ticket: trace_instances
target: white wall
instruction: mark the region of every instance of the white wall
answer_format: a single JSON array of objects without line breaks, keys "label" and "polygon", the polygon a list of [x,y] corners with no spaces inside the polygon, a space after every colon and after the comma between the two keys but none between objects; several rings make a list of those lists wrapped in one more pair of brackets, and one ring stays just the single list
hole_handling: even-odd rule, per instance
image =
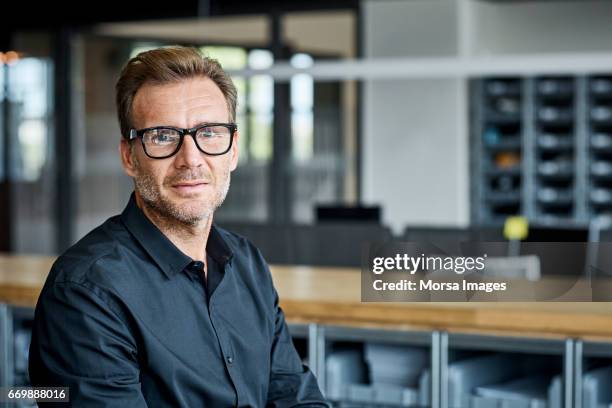
[{"label": "white wall", "polygon": [[[370,80],[365,82],[363,92],[364,113],[362,117],[363,135],[362,158],[362,191],[365,202],[383,205],[384,223],[399,233],[408,224],[449,225],[466,225],[469,221],[467,121],[466,101],[468,97],[463,80],[449,78],[420,80]],[[454,55],[457,51],[455,14],[456,3],[451,1],[391,1],[378,0],[364,2],[364,45],[366,58],[402,56]]]},{"label": "white wall", "polygon": [[366,202],[383,204],[384,223],[399,232],[408,224],[463,225],[468,222],[468,159],[466,135],[460,128],[461,119],[459,114],[462,110],[459,98],[463,93],[463,88],[459,80],[398,80],[368,81],[364,88],[365,99],[364,136],[362,149],[363,155],[363,194]]}]

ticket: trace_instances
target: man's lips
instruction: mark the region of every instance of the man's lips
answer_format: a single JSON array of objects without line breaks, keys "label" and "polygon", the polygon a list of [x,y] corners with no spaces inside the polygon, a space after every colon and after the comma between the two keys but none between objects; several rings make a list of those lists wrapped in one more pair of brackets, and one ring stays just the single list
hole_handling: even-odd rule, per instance
[{"label": "man's lips", "polygon": [[183,193],[187,193],[196,192],[201,190],[205,188],[209,183],[205,181],[188,181],[190,182],[185,182],[173,183],[172,186],[175,190]]},{"label": "man's lips", "polygon": [[207,182],[203,181],[199,181],[195,182],[185,182],[175,183],[174,182],[173,187],[191,187],[201,185],[208,184]]}]

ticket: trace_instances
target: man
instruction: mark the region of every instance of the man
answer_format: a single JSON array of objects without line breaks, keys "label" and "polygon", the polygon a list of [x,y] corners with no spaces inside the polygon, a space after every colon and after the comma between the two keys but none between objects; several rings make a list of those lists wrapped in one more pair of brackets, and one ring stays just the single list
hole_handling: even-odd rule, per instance
[{"label": "man", "polygon": [[259,251],[245,239],[212,225],[213,213],[222,204],[230,184],[230,173],[236,168],[238,157],[238,133],[234,124],[237,94],[232,81],[216,61],[201,56],[194,48],[172,47],[143,52],[127,62],[115,87],[119,121],[123,138],[118,149],[125,172],[134,179],[135,190],[123,213],[106,221],[58,258],[49,275],[37,304],[30,353],[29,371],[33,386],[68,386],[71,405],[79,407],[252,407],[327,406],[311,372],[302,365],[291,340],[267,266]]}]

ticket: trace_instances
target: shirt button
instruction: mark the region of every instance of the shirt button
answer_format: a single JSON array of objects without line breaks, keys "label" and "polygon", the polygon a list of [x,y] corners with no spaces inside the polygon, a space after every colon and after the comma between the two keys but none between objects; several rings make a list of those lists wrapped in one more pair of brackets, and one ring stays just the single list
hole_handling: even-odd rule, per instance
[{"label": "shirt button", "polygon": [[227,358],[226,358],[228,363],[231,364],[233,363],[233,357],[229,356],[227,356]]}]

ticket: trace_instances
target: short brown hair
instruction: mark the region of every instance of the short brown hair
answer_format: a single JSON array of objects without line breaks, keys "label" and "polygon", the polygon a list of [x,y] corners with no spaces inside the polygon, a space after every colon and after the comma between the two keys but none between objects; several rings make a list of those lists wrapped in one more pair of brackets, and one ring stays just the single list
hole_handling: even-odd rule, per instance
[{"label": "short brown hair", "polygon": [[217,60],[203,56],[195,47],[173,46],[160,48],[142,52],[128,61],[122,70],[116,85],[116,104],[121,133],[124,137],[128,137],[130,131],[133,127],[132,120],[132,105],[137,91],[145,84],[166,84],[196,77],[206,77],[212,80],[220,89],[226,100],[231,122],[235,121],[235,116],[237,100],[237,91],[230,77],[222,68]]}]

